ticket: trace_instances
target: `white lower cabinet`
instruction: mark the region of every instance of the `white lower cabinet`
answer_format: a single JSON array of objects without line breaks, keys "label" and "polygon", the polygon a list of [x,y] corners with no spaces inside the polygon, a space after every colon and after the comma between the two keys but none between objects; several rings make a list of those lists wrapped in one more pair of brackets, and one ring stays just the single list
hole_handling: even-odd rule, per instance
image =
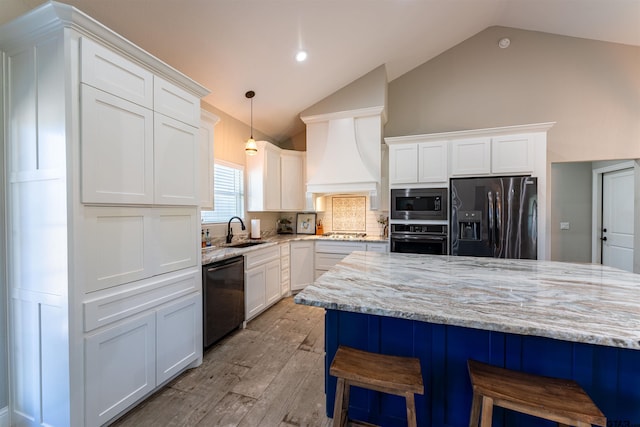
[{"label": "white lower cabinet", "polygon": [[156,315],[157,358],[156,365],[156,381],[159,386],[176,375],[198,358],[202,351],[202,294],[198,293],[171,303],[158,309]]},{"label": "white lower cabinet", "polygon": [[86,426],[102,425],[173,377],[202,356],[201,315],[201,294],[197,293],[179,299],[101,329],[86,336],[85,341],[86,368],[85,389]]},{"label": "white lower cabinet", "polygon": [[332,241],[317,241],[315,247],[315,277],[316,279],[329,270],[343,259],[349,254],[354,251],[388,252],[388,246],[386,243],[372,242],[354,242]]},{"label": "white lower cabinet", "polygon": [[289,296],[291,291],[290,282],[290,245],[287,241],[287,243],[282,243],[279,245],[280,251],[281,277],[281,296]]},{"label": "white lower cabinet", "polygon": [[103,424],[154,389],[156,384],[156,329],[155,311],[126,320],[87,337],[85,341],[86,368],[85,377],[85,391],[86,425],[95,426]]},{"label": "white lower cabinet", "polygon": [[291,252],[291,291],[297,291],[303,289],[314,281],[314,241],[295,241],[290,243],[291,249],[290,254]]},{"label": "white lower cabinet", "polygon": [[245,255],[245,320],[250,320],[271,305],[279,300],[281,295],[280,262],[280,250],[278,246],[271,246],[273,247],[255,250]]}]

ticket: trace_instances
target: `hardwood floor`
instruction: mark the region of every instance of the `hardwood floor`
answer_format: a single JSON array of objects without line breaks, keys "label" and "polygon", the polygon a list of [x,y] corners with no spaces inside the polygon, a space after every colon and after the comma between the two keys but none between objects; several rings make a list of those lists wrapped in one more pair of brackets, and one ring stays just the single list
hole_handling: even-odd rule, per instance
[{"label": "hardwood floor", "polygon": [[161,426],[278,426],[282,427],[303,426],[330,426],[332,420],[325,416],[324,373],[324,309],[293,304],[293,298],[285,298],[249,323],[246,329],[235,332],[204,353],[203,365],[182,374],[112,425],[120,427]]}]

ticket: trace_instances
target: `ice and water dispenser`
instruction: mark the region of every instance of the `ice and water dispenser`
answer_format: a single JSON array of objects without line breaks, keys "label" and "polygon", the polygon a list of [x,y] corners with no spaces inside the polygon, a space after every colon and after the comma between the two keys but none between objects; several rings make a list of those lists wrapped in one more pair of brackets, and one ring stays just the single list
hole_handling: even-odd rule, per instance
[{"label": "ice and water dispenser", "polygon": [[478,241],[482,239],[482,211],[458,211],[458,240],[476,240]]}]

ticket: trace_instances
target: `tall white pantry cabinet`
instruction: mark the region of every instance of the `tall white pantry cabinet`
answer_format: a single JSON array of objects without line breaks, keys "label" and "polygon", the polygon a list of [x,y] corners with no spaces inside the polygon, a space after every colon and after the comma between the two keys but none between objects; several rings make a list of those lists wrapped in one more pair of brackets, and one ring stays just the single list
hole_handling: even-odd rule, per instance
[{"label": "tall white pantry cabinet", "polygon": [[3,210],[6,224],[7,282],[9,304],[10,404],[9,415],[12,425],[93,426],[105,424],[185,369],[202,361],[201,279],[199,245],[199,205],[200,98],[209,91],[71,6],[50,2],[0,28],[2,105],[5,199]]}]

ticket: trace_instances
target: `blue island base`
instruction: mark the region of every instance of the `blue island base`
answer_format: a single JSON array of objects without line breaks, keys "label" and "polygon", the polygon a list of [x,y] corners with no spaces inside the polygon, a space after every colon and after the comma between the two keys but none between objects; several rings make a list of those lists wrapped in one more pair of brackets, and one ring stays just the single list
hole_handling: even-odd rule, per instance
[{"label": "blue island base", "polygon": [[[427,427],[468,427],[472,393],[466,365],[468,358],[511,369],[541,375],[572,379],[579,383],[606,416],[610,427],[640,427],[640,351],[556,340],[552,339],[428,323],[403,319],[326,309],[325,324],[325,382],[327,415],[333,417],[336,378],[329,375],[329,366],[340,344],[368,351],[394,355],[420,358],[426,394],[416,396],[417,425]],[[351,393],[349,412],[350,417],[382,426],[406,426],[405,401],[401,398],[354,387]],[[555,426],[555,423],[500,408],[495,408],[493,427],[508,426],[529,427]]]}]

